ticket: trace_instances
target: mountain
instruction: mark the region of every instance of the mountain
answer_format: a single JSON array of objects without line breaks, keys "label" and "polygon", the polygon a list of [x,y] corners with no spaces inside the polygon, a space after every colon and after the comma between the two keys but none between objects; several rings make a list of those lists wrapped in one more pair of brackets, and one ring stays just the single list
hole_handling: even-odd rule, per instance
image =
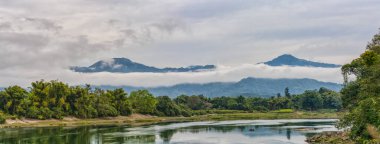
[{"label": "mountain", "polygon": [[[215,69],[217,67],[214,65],[196,65],[187,67],[173,68],[159,68],[151,66],[147,66],[143,64],[132,61],[126,58],[113,58],[109,60],[103,60],[99,61],[88,67],[81,67],[75,66],[70,68],[72,71],[85,73],[104,72],[126,73],[137,72],[151,72],[155,73],[176,72],[195,72]],[[263,63],[272,66],[281,66],[285,65],[292,66],[301,66],[314,67],[333,68],[337,68],[342,66],[340,65],[332,64],[316,62],[300,59],[288,54],[284,54],[270,61]]]},{"label": "mountain", "polygon": [[281,66],[285,65],[292,66],[298,66],[315,67],[332,68],[338,68],[342,66],[340,65],[332,64],[316,62],[306,60],[297,58],[293,56],[288,54],[284,54],[270,61],[263,63],[272,66]]},{"label": "mountain", "polygon": [[186,67],[176,68],[158,68],[134,62],[126,58],[113,58],[109,60],[103,60],[99,61],[88,67],[79,67],[75,66],[70,68],[72,71],[85,73],[104,72],[113,72],[122,73],[141,72],[153,72],[157,73],[174,72],[193,72],[216,69],[216,65],[198,65]]},{"label": "mountain", "polygon": [[[238,82],[218,82],[202,84],[180,84],[172,86],[164,87],[151,87],[149,88],[139,87],[123,86],[122,88],[129,92],[132,91],[142,89],[146,89],[155,95],[158,96],[166,95],[171,97],[175,97],[183,94],[188,95],[204,95],[208,97],[227,96],[237,96],[241,95],[248,96],[256,96],[267,97],[274,96],[278,93],[283,93],[285,88],[289,87],[291,94],[298,94],[302,93],[306,90],[310,90],[319,89],[320,87],[324,87],[335,91],[339,91],[342,87],[342,85],[334,83],[327,82],[323,82],[312,79],[280,79],[258,78],[253,78],[251,77],[243,79]],[[112,86],[100,86],[101,88],[108,89],[113,89],[117,87]]]}]

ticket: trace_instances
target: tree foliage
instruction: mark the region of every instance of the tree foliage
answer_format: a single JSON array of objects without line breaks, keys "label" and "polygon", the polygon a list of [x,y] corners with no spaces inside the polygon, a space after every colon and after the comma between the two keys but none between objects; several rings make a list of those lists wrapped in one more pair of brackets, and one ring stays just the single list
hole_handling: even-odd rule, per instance
[{"label": "tree foliage", "polygon": [[[163,116],[190,116],[196,114],[203,114],[196,110],[210,110],[214,109],[225,110],[265,111],[285,109],[310,110],[316,110],[326,108],[335,109],[339,109],[341,105],[340,95],[334,91],[323,89],[311,91],[307,91],[303,94],[297,95],[291,95],[286,92],[284,97],[278,97],[266,98],[237,96],[239,97],[222,97],[208,98],[201,95],[194,95],[190,96],[184,95],[179,96],[173,99],[167,96],[154,97],[149,91],[145,90],[132,91],[129,96],[123,89],[104,90],[97,88],[93,88],[89,85],[81,86],[72,86],[56,80],[48,81],[41,80],[32,83],[28,91],[18,86],[12,86],[0,91],[0,111],[3,111],[6,115],[10,115],[38,119],[48,119],[52,118],[61,119],[67,116],[74,116],[80,118],[115,117],[120,115],[125,116],[135,113]],[[290,90],[285,88],[285,92]]]},{"label": "tree foliage", "polygon": [[167,96],[159,96],[161,97],[157,97],[158,103],[156,109],[158,111],[158,115],[165,116],[177,116],[182,115],[181,112],[181,108],[173,101]]},{"label": "tree foliage", "polygon": [[136,111],[135,112],[143,114],[152,114],[156,111],[155,110],[157,103],[157,101],[153,95],[146,90],[140,90],[132,92],[129,98],[132,104],[132,108]]},{"label": "tree foliage", "polygon": [[55,118],[59,119],[69,115],[81,118],[89,118],[104,117],[122,115],[129,115],[132,113],[132,109],[128,100],[127,99],[127,94],[122,89],[118,89],[105,91],[100,89],[95,89],[93,92],[89,85],[83,86],[76,86],[70,87],[66,84],[55,80],[48,82],[41,80],[32,83],[29,92],[18,86],[9,87],[0,92],[0,108],[6,113],[12,115],[16,115],[30,118],[43,119]]},{"label": "tree foliage", "polygon": [[174,100],[177,104],[185,106],[193,110],[198,110],[211,108],[212,106],[212,104],[207,101],[209,100],[205,97],[201,95],[197,96],[195,95],[191,96],[181,95],[174,99]]},{"label": "tree foliage", "polygon": [[[363,142],[372,138],[366,129],[368,125],[372,125],[380,129],[380,60],[380,32],[373,37],[372,41],[368,43],[366,50],[359,58],[355,59],[350,63],[343,66],[342,71],[345,81],[345,87],[341,90],[342,94],[343,104],[344,108],[350,112],[342,118],[340,122],[340,127],[351,127],[351,136],[359,142]],[[350,80],[350,76],[354,76],[356,78],[354,80]]]},{"label": "tree foliage", "polygon": [[14,115],[14,114],[18,114],[22,112],[22,111],[20,108],[21,103],[23,103],[23,101],[27,96],[27,91],[22,88],[18,86],[11,86],[7,88],[5,88],[5,90],[0,92],[0,100],[2,104],[0,106],[4,112]]},{"label": "tree foliage", "polygon": [[4,113],[0,111],[0,124],[4,124],[6,121],[6,119]]}]

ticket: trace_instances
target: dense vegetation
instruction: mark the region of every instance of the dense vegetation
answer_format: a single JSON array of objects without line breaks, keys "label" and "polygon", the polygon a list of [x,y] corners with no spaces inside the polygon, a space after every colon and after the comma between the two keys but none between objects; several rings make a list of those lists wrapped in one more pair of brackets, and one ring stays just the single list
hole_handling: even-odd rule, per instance
[{"label": "dense vegetation", "polygon": [[172,100],[167,96],[163,96],[155,97],[146,90],[132,91],[129,96],[123,89],[105,90],[96,88],[92,89],[89,85],[83,86],[69,86],[63,82],[55,81],[48,82],[41,80],[32,83],[28,90],[22,88],[18,86],[11,86],[0,92],[0,122],[4,122],[4,116],[7,115],[37,119],[48,119],[52,118],[61,119],[66,116],[74,116],[80,118],[112,117],[121,115],[126,116],[134,113],[147,114],[161,116],[189,116],[203,113],[195,110],[210,110],[214,109],[219,110],[234,110],[257,111],[268,111],[284,109],[308,110],[312,111],[320,109],[335,109],[339,110],[342,106],[340,95],[333,91],[323,88],[316,90],[311,90],[299,95],[291,95],[288,88],[285,89],[285,97],[279,94],[275,97],[268,98],[250,97],[225,97],[207,98],[203,96],[190,96],[182,95]]},{"label": "dense vegetation", "polygon": [[329,90],[325,88],[320,88],[318,92],[318,90],[310,90],[306,91],[302,94],[296,95],[292,95],[288,93],[287,87],[285,90],[286,95],[282,97],[279,93],[276,97],[267,98],[253,97],[245,97],[241,96],[237,97],[224,97],[206,98],[202,96],[186,96],[182,95],[174,99],[176,103],[185,107],[191,108],[192,110],[213,109],[243,110],[252,111],[271,111],[275,110],[286,109],[305,110],[312,111],[322,109],[334,109],[339,110],[342,106],[341,99],[339,93]]},{"label": "dense vegetation", "polygon": [[[343,104],[344,108],[348,110],[348,114],[343,117],[340,122],[340,127],[351,127],[350,135],[353,139],[360,143],[380,143],[380,141],[375,139],[379,139],[378,130],[380,127],[380,62],[380,32],[374,36],[371,42],[367,45],[366,51],[358,58],[354,60],[350,63],[343,66],[342,71],[345,78],[345,86],[341,92],[343,96]],[[355,75],[355,80],[350,80],[350,75]]]}]

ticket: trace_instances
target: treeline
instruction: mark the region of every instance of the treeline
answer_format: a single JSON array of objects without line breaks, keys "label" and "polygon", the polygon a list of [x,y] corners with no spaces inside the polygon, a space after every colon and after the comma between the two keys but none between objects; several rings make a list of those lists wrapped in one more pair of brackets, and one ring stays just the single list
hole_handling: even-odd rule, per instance
[{"label": "treeline", "polygon": [[321,88],[318,90],[306,90],[303,94],[295,95],[291,95],[288,91],[288,87],[285,90],[285,96],[282,96],[279,94],[270,98],[252,97],[246,97],[242,96],[234,97],[222,97],[208,98],[201,96],[187,96],[183,95],[178,97],[174,99],[175,103],[193,110],[214,109],[233,110],[259,111],[264,112],[282,109],[289,109],[302,110],[313,111],[321,109],[331,109],[340,110],[342,107],[342,103],[340,94],[334,91],[325,88]]},{"label": "treeline", "polygon": [[224,110],[266,111],[285,109],[307,110],[330,109],[340,109],[342,106],[339,93],[323,88],[316,90],[307,91],[299,95],[291,95],[288,88],[285,89],[285,96],[278,95],[270,98],[246,97],[241,96],[237,97],[223,97],[209,98],[202,96],[188,96],[182,95],[172,99],[167,96],[163,96],[155,97],[146,90],[133,91],[128,95],[123,89],[105,90],[97,88],[93,89],[90,85],[82,86],[71,86],[59,81],[51,81],[47,82],[42,80],[31,83],[31,87],[26,90],[18,86],[11,86],[0,92],[0,116],[2,112],[8,115],[37,119],[48,119],[52,118],[61,119],[66,116],[74,116],[80,118],[89,118],[123,116],[127,116],[133,113],[147,114],[161,116],[189,116],[197,114],[195,110],[209,110],[213,109]]},{"label": "treeline", "polygon": [[84,86],[69,86],[63,82],[55,81],[46,82],[42,80],[43,81],[32,82],[29,92],[18,86],[11,86],[0,92],[0,110],[10,115],[15,115],[23,117],[39,119],[44,119],[55,118],[60,119],[66,116],[73,116],[81,118],[87,118],[106,117],[122,115],[125,116],[129,115],[133,113],[151,114],[155,112],[158,101],[154,96],[147,91],[138,91],[132,92],[128,97],[126,92],[122,89],[109,90],[93,89],[88,85]]}]

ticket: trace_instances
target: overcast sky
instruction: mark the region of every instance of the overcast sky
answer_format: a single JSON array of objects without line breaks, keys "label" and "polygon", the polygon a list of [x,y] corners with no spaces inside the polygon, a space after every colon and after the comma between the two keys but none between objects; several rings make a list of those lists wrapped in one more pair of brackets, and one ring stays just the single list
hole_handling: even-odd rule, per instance
[{"label": "overcast sky", "polygon": [[[147,86],[168,85],[185,82],[236,81],[245,77],[296,78],[308,77],[324,81],[341,82],[340,69],[297,68],[283,67],[270,67],[263,65],[255,65],[256,63],[269,60],[281,54],[292,54],[300,58],[323,62],[342,64],[347,63],[364,51],[366,44],[377,31],[380,26],[380,2],[376,0],[161,0],[25,0],[0,0],[0,86],[7,86],[16,84],[26,86],[32,81],[43,79],[49,80],[54,79],[62,80],[71,84],[99,84]],[[218,71],[197,73],[141,74],[112,74],[108,73],[88,74],[80,74],[68,71],[68,66],[87,66],[101,59],[108,59],[115,57],[126,57],[138,62],[157,67],[170,67],[185,66],[197,64],[218,64]]]}]

